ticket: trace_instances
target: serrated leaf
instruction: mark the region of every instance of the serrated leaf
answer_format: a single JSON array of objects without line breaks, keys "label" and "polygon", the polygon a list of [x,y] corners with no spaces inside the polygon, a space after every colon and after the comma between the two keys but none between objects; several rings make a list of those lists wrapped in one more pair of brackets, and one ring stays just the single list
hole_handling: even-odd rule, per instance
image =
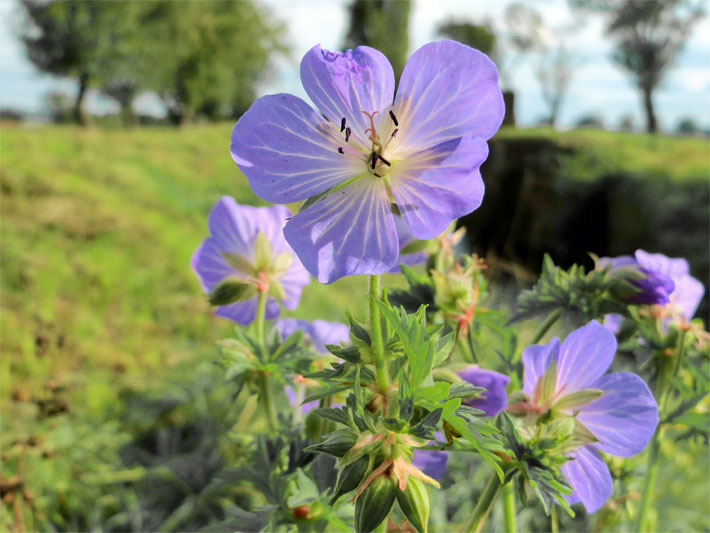
[{"label": "serrated leaf", "polygon": [[349,419],[346,413],[343,409],[335,408],[315,408],[312,412],[321,417],[328,420],[348,426]]}]

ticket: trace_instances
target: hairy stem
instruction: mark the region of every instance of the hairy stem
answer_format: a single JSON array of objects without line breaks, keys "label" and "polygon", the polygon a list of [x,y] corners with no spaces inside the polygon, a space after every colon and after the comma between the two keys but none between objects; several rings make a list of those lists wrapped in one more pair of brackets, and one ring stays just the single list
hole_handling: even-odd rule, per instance
[{"label": "hairy stem", "polygon": [[[257,382],[259,390],[259,395],[266,414],[270,430],[274,430],[278,424],[278,419],[269,384],[268,376],[262,372],[259,376]],[[262,352],[262,361],[265,362],[269,355],[267,349],[265,339],[265,323],[266,305],[268,297],[268,292],[264,290],[258,292],[257,308],[255,322],[257,341]]]},{"label": "hairy stem", "polygon": [[483,529],[497,498],[502,486],[501,482],[496,472],[493,472],[489,478],[485,486],[483,491],[478,500],[471,516],[465,528],[466,533],[480,533]]},{"label": "hairy stem", "polygon": [[538,329],[533,339],[529,344],[537,344],[544,336],[548,331],[555,323],[559,318],[561,314],[561,309],[558,308],[554,311],[548,315],[548,316]]},{"label": "hairy stem", "polygon": [[386,393],[389,388],[389,381],[385,362],[384,351],[379,308],[377,304],[379,297],[380,275],[372,275],[369,279],[369,319],[370,325],[372,346],[375,359],[377,385],[382,393]]},{"label": "hairy stem", "polygon": [[[640,532],[649,531],[648,516],[651,506],[652,496],[659,466],[658,462],[662,429],[659,424],[653,436],[650,445],[640,507],[635,521],[634,530]],[[670,374],[662,370],[659,374],[656,386],[656,397],[659,407],[659,419],[663,420],[667,410],[667,404],[672,388],[670,381],[676,376],[682,365],[682,359],[684,355],[686,330],[681,328],[679,335],[672,370]]]},{"label": "hairy stem", "polygon": [[515,495],[512,482],[509,482],[502,486],[502,497],[505,531],[508,533],[514,533],[517,531],[516,522],[516,508]]},{"label": "hairy stem", "polygon": [[553,505],[550,510],[550,519],[551,533],[558,533],[559,531],[558,519],[557,514],[557,508]]}]

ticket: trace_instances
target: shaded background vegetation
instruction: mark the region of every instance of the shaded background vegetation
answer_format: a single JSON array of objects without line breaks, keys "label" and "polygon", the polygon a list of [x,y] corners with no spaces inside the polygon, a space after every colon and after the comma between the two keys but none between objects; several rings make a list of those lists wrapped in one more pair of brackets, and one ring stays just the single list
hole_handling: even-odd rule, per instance
[{"label": "shaded background vegetation", "polygon": [[[247,109],[277,56],[288,53],[282,27],[272,14],[250,2],[93,2],[21,0],[28,22],[22,33],[30,59],[42,70],[77,80],[76,99],[57,101],[52,113],[56,120],[94,126],[26,125],[16,120],[2,122],[0,181],[1,216],[0,417],[2,529],[142,531],[149,530],[194,530],[231,520],[246,524],[235,505],[251,503],[252,490],[233,468],[251,441],[242,398],[236,401],[214,365],[216,340],[228,335],[233,325],[213,316],[188,265],[192,252],[206,234],[206,214],[219,196],[228,193],[241,203],[260,204],[226,152],[233,120]],[[561,133],[549,127],[523,130],[510,126],[494,137],[483,173],[487,191],[483,207],[461,221],[468,229],[469,247],[485,257],[498,286],[525,287],[534,279],[546,250],[562,265],[587,261],[587,252],[615,256],[641,248],[689,258],[693,274],[708,285],[708,139],[581,129]],[[659,529],[708,530],[708,448],[692,441],[684,448],[666,448]],[[442,25],[440,33],[487,50],[504,65],[508,56],[542,48],[553,83],[549,89],[561,99],[566,87],[554,81],[574,67],[559,58],[560,43],[542,43],[538,37],[542,22],[520,5],[509,13],[508,30],[499,36],[488,21],[452,20]],[[345,45],[367,44],[383,50],[400,71],[408,53],[409,2],[353,0]],[[299,317],[343,320],[346,305],[356,316],[365,314],[364,280],[349,277],[327,287],[313,283],[305,289]],[[480,490],[484,476],[474,460],[461,457],[447,475],[447,500],[433,505],[435,526],[470,512],[471,492]],[[661,36],[674,36],[675,50],[683,43],[673,30],[688,12],[664,11],[666,3],[648,2],[658,9],[647,23]],[[119,102],[122,111],[114,117],[92,117],[84,110],[83,97],[91,86]],[[133,109],[134,99],[146,90],[158,95],[167,110],[164,118],[137,117]],[[614,501],[591,521],[582,513],[565,527],[586,530],[605,522],[609,509],[624,502]],[[541,530],[540,509],[521,510],[522,527]],[[620,12],[607,4],[611,39],[616,35]],[[157,127],[100,128],[108,123],[132,126],[151,120]],[[624,489],[632,499],[639,488],[632,483]],[[699,312],[707,317],[707,294]],[[590,9],[580,2],[571,2],[573,9]],[[617,3],[631,10],[635,1]]]}]

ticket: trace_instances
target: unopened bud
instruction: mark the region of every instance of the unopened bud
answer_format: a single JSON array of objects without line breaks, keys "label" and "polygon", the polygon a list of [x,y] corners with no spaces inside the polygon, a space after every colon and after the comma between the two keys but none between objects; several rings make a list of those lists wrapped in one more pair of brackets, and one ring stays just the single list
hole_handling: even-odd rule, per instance
[{"label": "unopened bud", "polygon": [[428,492],[426,486],[418,479],[410,476],[405,491],[397,489],[396,495],[399,506],[405,516],[416,530],[420,533],[426,533],[427,529],[430,510],[430,502]]},{"label": "unopened bud", "polygon": [[355,511],[355,525],[357,533],[368,533],[376,528],[382,521],[386,519],[394,503],[396,490],[394,481],[390,478],[383,475],[373,480],[356,500]]},{"label": "unopened bud", "polygon": [[244,301],[254,296],[256,291],[253,284],[233,277],[228,277],[218,283],[209,294],[209,304],[217,306],[228,305],[237,302]]}]

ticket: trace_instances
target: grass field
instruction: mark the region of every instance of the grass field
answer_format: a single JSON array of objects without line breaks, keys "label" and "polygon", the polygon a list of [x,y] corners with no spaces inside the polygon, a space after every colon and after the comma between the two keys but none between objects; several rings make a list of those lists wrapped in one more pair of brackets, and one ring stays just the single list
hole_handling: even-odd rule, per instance
[{"label": "grass field", "polygon": [[[5,449],[22,434],[33,434],[37,404],[53,390],[62,389],[72,416],[102,424],[110,420],[126,390],[148,390],[215,358],[215,341],[229,334],[231,324],[214,317],[189,266],[190,256],[207,233],[206,215],[220,195],[232,195],[239,203],[260,204],[228,154],[230,123],[184,129],[86,130],[69,127],[28,128],[3,125],[0,140],[0,185],[2,217],[0,232],[1,305],[0,326],[0,399],[2,406],[0,425]],[[558,133],[548,130],[503,130],[501,136],[546,136],[581,152],[571,160],[582,179],[588,179],[602,168],[669,176],[675,180],[707,179],[708,141],[701,139],[639,136],[586,130]],[[365,278],[357,277],[337,281],[333,289],[313,283],[305,289],[299,317],[344,320],[344,307],[363,317],[365,305]],[[88,430],[72,429],[56,438],[65,444],[100,436]],[[58,479],[71,479],[72,472],[55,472]],[[106,439],[120,439],[120,433],[107,433]]]}]

